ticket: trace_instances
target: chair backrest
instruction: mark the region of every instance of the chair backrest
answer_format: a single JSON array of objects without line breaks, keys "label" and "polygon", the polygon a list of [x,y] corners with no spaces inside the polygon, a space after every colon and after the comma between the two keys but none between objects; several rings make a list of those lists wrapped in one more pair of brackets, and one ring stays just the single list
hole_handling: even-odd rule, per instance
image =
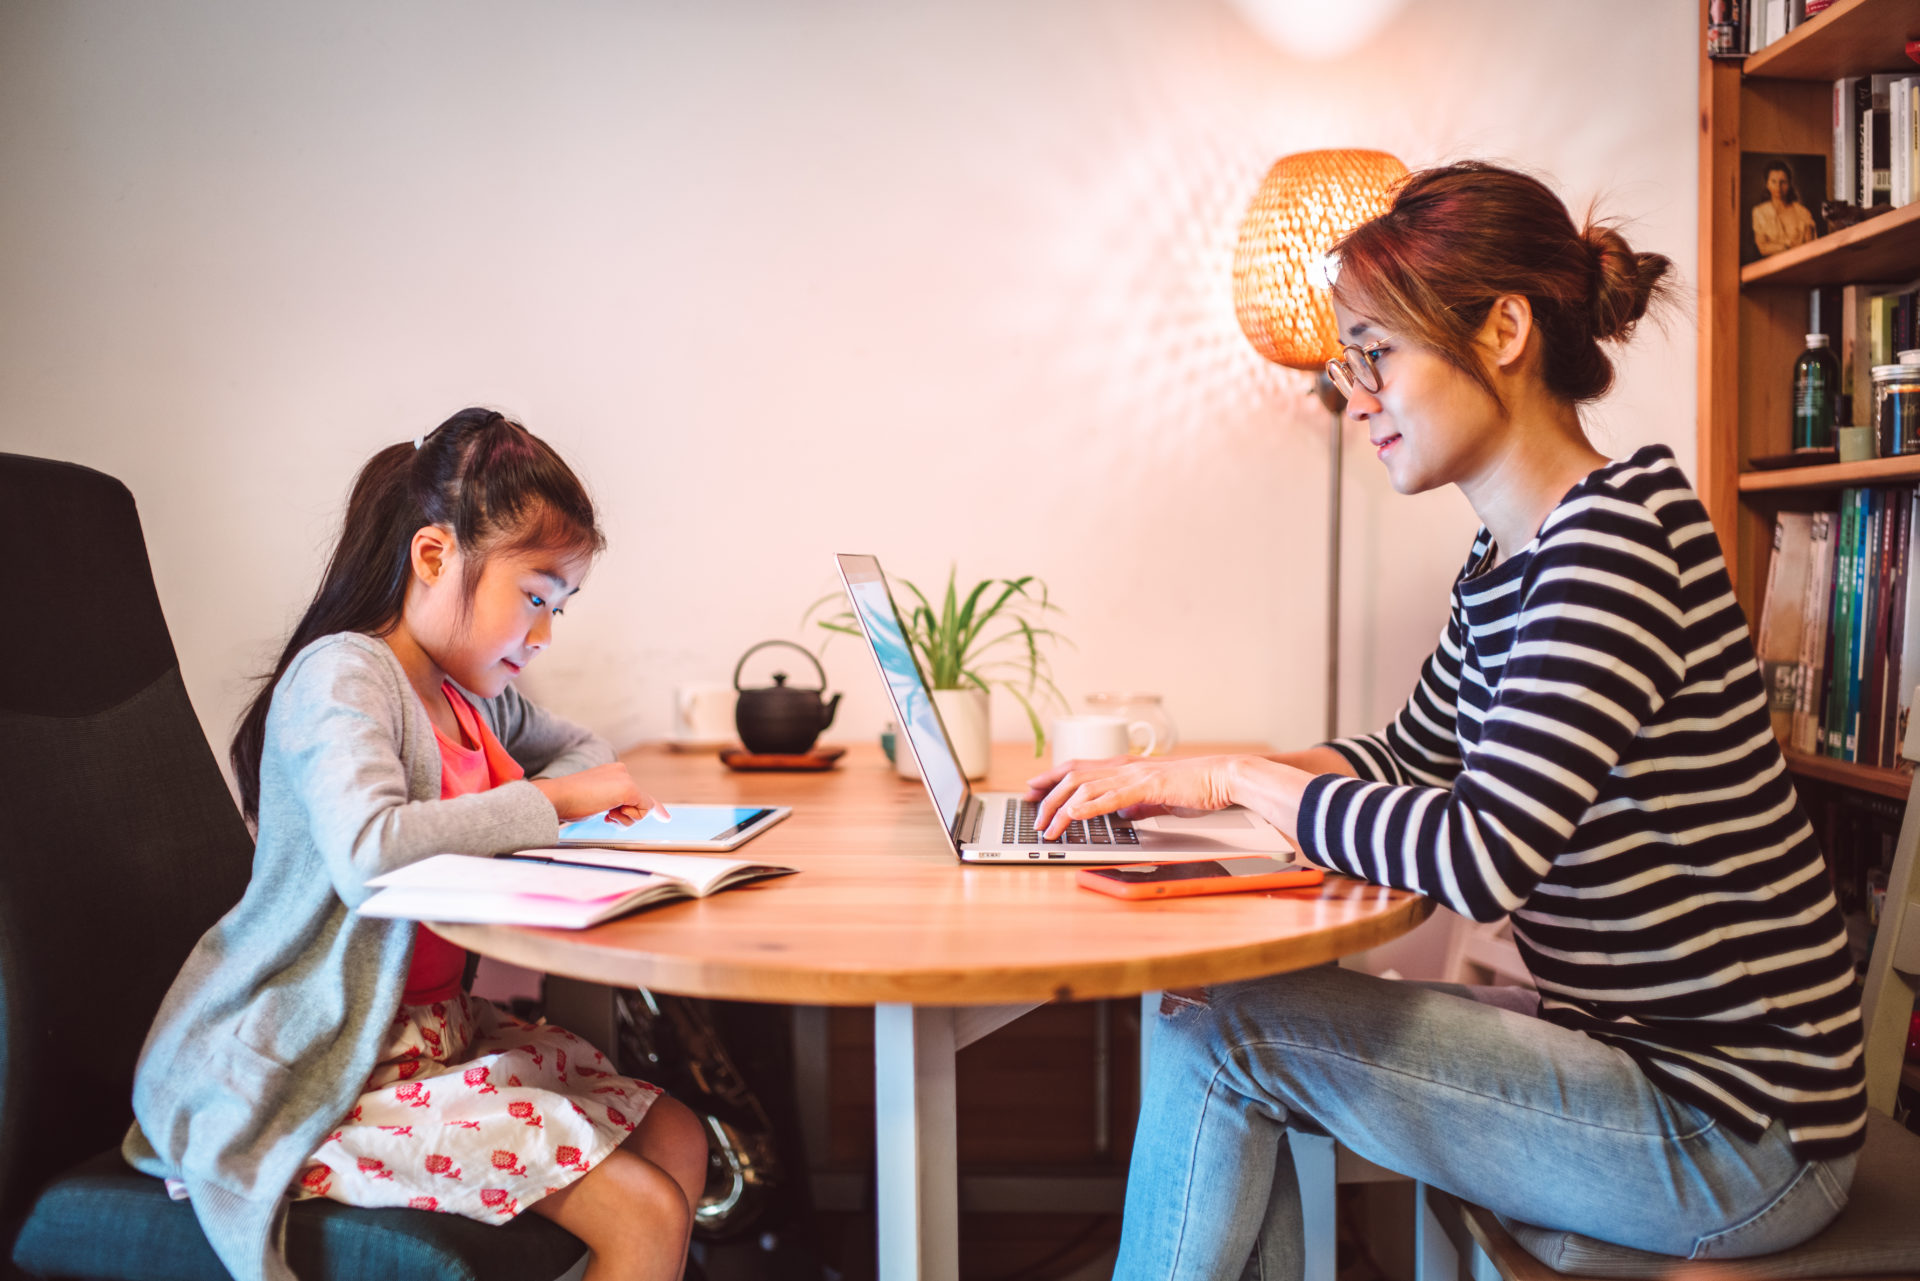
[{"label": "chair backrest", "polygon": [[83,467],[0,453],[0,555],[6,566],[8,602],[0,632],[0,1226],[17,1219],[34,1189],[58,1171],[117,1143],[131,1118],[131,1082],[137,1055],[161,998],[193,944],[244,891],[253,845],[189,702],[156,593],[133,497],[117,480]]},{"label": "chair backrest", "polygon": [[[1863,995],[1863,1017],[1866,1027],[1865,1057],[1869,1105],[1892,1116],[1916,1000],[1920,993],[1920,879],[1915,876],[1916,847],[1920,847],[1920,772],[1916,770],[1894,854],[1886,896],[1868,966]],[[1902,754],[1910,760],[1920,760],[1920,714],[1910,717]]]}]

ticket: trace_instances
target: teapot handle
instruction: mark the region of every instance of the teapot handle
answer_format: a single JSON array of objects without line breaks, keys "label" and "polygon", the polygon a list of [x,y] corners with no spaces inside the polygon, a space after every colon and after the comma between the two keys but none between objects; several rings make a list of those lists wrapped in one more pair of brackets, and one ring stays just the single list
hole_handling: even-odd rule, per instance
[{"label": "teapot handle", "polygon": [[758,643],[743,654],[737,665],[733,678],[733,688],[737,691],[741,691],[740,677],[747,659],[759,650],[771,646],[787,646],[804,654],[814,666],[820,678],[820,684],[816,692],[823,694],[827,683],[824,671],[816,656],[809,650],[791,641],[775,639]]}]

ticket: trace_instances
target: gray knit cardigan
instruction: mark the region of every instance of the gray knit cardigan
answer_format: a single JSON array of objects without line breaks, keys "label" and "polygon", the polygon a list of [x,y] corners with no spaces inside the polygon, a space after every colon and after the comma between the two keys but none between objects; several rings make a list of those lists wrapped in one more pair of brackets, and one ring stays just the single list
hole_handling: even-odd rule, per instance
[{"label": "gray knit cardigan", "polygon": [[[287,1186],[360,1094],[404,990],[415,930],[413,923],[360,917],[369,878],[436,853],[494,854],[554,844],[559,825],[554,807],[530,781],[516,781],[483,793],[441,800],[441,757],[429,717],[387,644],[365,635],[344,632],[317,640],[296,656],[274,689],[262,751],[258,832],[251,879],[243,897],[196,945],[160,1007],[136,1070],[133,1126],[122,1149],[130,1164],[152,1175],[182,1179],[209,1242],[237,1281],[289,1281],[282,1240]],[[510,690],[491,700],[474,700],[482,718],[529,776],[567,773],[613,760],[609,745],[584,730],[545,713]]]}]

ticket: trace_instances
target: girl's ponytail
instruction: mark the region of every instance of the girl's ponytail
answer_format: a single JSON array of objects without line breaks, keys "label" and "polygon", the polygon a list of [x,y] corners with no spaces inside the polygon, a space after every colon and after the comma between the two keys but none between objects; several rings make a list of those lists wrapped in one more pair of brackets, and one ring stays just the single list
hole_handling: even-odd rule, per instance
[{"label": "girl's ponytail", "polygon": [[246,818],[257,820],[265,729],[274,689],[295,656],[315,639],[342,631],[384,636],[400,619],[411,577],[411,538],[422,526],[439,525],[452,531],[465,556],[464,599],[470,599],[486,556],[504,547],[542,546],[596,552],[604,545],[592,505],[581,482],[548,445],[497,411],[473,408],[460,411],[423,437],[384,448],[366,463],[354,481],[339,539],[314,596],[238,724],[229,751]]}]

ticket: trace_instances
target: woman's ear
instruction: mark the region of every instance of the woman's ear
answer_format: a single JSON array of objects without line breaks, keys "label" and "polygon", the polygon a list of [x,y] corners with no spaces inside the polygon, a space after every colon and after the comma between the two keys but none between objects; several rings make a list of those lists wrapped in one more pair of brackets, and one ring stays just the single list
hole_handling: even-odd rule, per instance
[{"label": "woman's ear", "polygon": [[1514,372],[1525,353],[1532,333],[1531,303],[1524,295],[1504,294],[1495,299],[1476,341],[1495,369],[1504,372]]},{"label": "woman's ear", "polygon": [[450,569],[455,558],[457,543],[451,531],[441,526],[428,525],[420,528],[413,536],[410,548],[410,560],[412,572],[416,579],[429,586],[436,584]]}]

